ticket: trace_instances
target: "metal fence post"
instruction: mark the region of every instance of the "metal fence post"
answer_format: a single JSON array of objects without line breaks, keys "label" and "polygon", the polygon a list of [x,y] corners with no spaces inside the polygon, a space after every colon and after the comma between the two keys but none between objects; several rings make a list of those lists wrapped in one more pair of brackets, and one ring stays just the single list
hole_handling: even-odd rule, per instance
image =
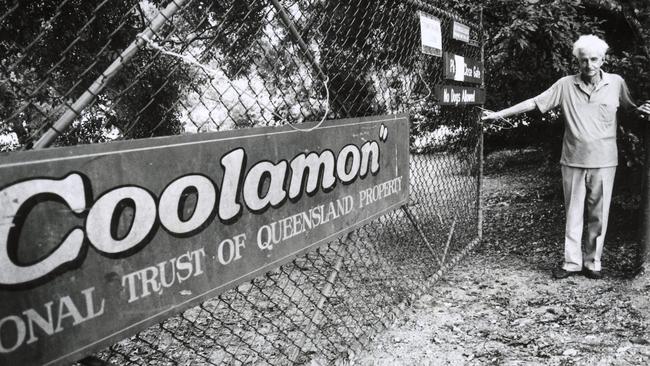
[{"label": "metal fence post", "polygon": [[650,125],[646,123],[644,130],[644,142],[645,154],[642,178],[640,227],[639,232],[639,242],[637,248],[637,255],[634,272],[640,272],[648,259],[648,247],[650,243],[650,160]]},{"label": "metal fence post", "polygon": [[[325,303],[331,295],[333,290],[333,286],[343,266],[343,257],[339,257],[336,262],[331,272],[329,273],[326,284],[322,291],[313,313],[305,330],[304,333],[308,335],[312,332],[313,328],[319,325],[323,315]],[[290,355],[290,361],[295,364],[307,340],[306,338],[302,338],[298,346]],[[349,238],[348,234],[347,238]]]},{"label": "metal fence post", "polygon": [[[483,197],[482,192],[484,168],[484,153],[483,122],[481,118],[481,113],[479,113],[478,120],[478,131],[479,135],[478,140],[478,166],[477,191],[477,231],[479,242],[483,237]],[[480,8],[479,33],[481,48],[481,64],[485,65],[484,42],[483,5]],[[485,78],[480,86],[485,89]]]},{"label": "metal fence post", "polygon": [[444,263],[444,258],[442,259],[437,255],[433,247],[428,240],[426,235],[418,224],[416,220],[406,205],[402,205],[401,208],[404,213],[413,226],[416,230],[420,237],[428,248],[434,258],[438,263],[441,267]]},{"label": "metal fence post", "polygon": [[[287,28],[297,44],[304,53],[309,63],[314,67],[322,81],[326,84],[328,77],[324,72],[312,54],[295,26],[289,17],[284,7],[280,4],[278,0],[269,0],[278,13],[279,16],[283,23]],[[347,117],[351,116],[349,109],[342,103],[338,99],[336,91],[331,92],[333,101],[339,108],[345,112]]]},{"label": "metal fence post", "polygon": [[[80,114],[84,109],[90,105],[98,94],[107,86],[110,81],[137,53],[145,41],[138,36],[118,57],[93,83],[71,106],[69,105],[66,111],[39,139],[33,146],[34,150],[48,147],[55,141],[57,137],[67,130],[72,123]],[[170,4],[156,16],[143,33],[147,38],[152,38],[162,27],[182,6],[188,0],[172,0]]]}]

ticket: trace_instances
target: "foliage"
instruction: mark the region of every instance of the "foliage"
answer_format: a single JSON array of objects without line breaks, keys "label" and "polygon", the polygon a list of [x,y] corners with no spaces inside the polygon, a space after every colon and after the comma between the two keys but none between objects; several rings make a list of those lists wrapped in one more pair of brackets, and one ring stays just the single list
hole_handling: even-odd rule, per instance
[{"label": "foliage", "polygon": [[[155,9],[168,3],[161,0],[99,2],[76,0],[62,2],[58,0],[40,0],[20,3],[3,2],[0,8],[2,19],[0,34],[0,90],[0,135],[16,135],[19,142],[17,147],[29,147],[49,125],[53,123],[92,83],[131,44],[150,21]],[[153,50],[140,50],[134,60],[111,80],[111,84],[56,143],[63,145],[106,141],[109,131],[117,131],[117,138],[135,138],[176,134],[183,132],[178,101],[186,95],[192,75],[187,64],[165,57],[156,57]],[[204,56],[210,58],[227,50],[233,51],[225,60],[225,70],[232,75],[247,73],[252,61],[248,46],[258,36],[265,9],[250,9],[241,1],[197,1],[187,11],[184,19],[177,21],[173,28],[164,29],[160,35],[164,36],[170,32],[189,32],[192,24],[192,40],[183,40],[181,52],[213,43]],[[176,40],[170,38],[168,47],[173,47]],[[223,32],[224,27],[230,27],[231,31]],[[240,22],[246,16],[246,24]]]},{"label": "foliage", "polygon": [[[534,96],[546,89],[561,76],[576,73],[571,48],[572,44],[580,34],[595,34],[604,38],[611,46],[604,69],[622,75],[627,82],[634,98],[638,101],[650,98],[650,61],[647,50],[650,39],[650,3],[645,1],[587,0],[558,1],[554,0],[532,0],[517,2],[502,0],[485,0],[484,5],[484,21],[486,33],[486,58],[488,99],[487,106],[493,109],[500,109]],[[542,115],[534,114],[511,118],[516,125],[531,117],[536,120],[527,127],[523,126],[510,130],[495,131],[486,135],[487,145],[491,142],[518,146],[535,144],[547,147],[549,156],[558,157],[562,129],[557,127],[559,115]],[[636,166],[641,162],[640,131],[636,116],[628,113],[620,119],[625,122],[619,134],[623,166]]]},{"label": "foliage", "polygon": [[[134,5],[132,1],[119,0],[101,4],[79,0],[63,2],[56,0],[20,2],[15,9],[9,1],[0,6],[0,14],[8,15],[3,19],[0,40],[0,117],[4,122],[0,127],[0,133],[13,133],[18,137],[19,145],[29,147],[44,129],[61,115],[66,109],[65,105],[77,99],[86,89],[119,55],[134,39],[148,21],[140,7],[146,2]],[[166,67],[163,60],[157,60],[148,66],[142,79],[145,88],[127,88],[133,81],[133,71],[120,73],[112,80],[112,89],[92,106],[84,111],[80,119],[58,140],[57,144],[70,144],[105,141],[104,132],[116,127],[122,129],[132,124],[135,115],[138,125],[131,135],[139,137],[155,134],[162,135],[179,132],[180,121],[173,113],[162,116],[152,112],[151,106],[172,104],[182,89],[183,77],[167,78],[161,70]],[[107,112],[108,100],[112,100],[114,108]],[[152,92],[164,87],[165,93]],[[156,129],[160,124],[166,127]],[[142,62],[142,57],[134,62]],[[122,100],[118,105],[114,100]]]},{"label": "foliage", "polygon": [[[15,10],[9,1],[0,5],[0,14],[4,14],[0,36],[0,118],[0,134],[15,134],[21,146],[29,146],[47,124],[55,120],[116,57],[131,43],[165,1],[159,0],[138,1],[116,0],[109,4],[78,0],[41,0],[21,3]],[[616,0],[483,0],[481,4],[468,0],[431,2],[477,23],[481,7],[485,29],[486,80],[489,109],[500,109],[540,93],[560,77],[576,72],[570,46],[580,34],[593,33],[603,37],[613,46],[605,69],[623,75],[637,100],[650,98],[650,61],[647,47],[650,35],[650,3],[643,0],[620,1]],[[401,23],[407,3],[402,1],[374,2],[342,1],[296,1],[292,15],[307,44],[319,46],[320,63],[329,77],[332,116],[365,115],[391,112],[408,101],[399,95],[385,104],[378,103],[376,74],[386,74],[383,88],[401,90],[406,76],[413,76],[416,65],[412,45],[402,41],[404,30],[392,25]],[[302,77],[293,41],[283,25],[273,24],[280,32],[271,40],[265,27],[269,20],[270,3],[227,0],[197,0],[174,21],[174,29],[165,29],[163,46],[183,54],[196,54],[200,62],[217,62],[225,80],[262,78],[267,94],[265,98],[282,100],[274,113],[278,116],[289,116],[296,107],[311,101],[305,86],[285,85],[294,76]],[[108,135],[132,138],[182,133],[182,101],[197,96],[195,86],[208,81],[182,62],[166,57],[156,57],[153,50],[142,50],[131,65],[117,75],[104,93],[57,143],[66,144],[104,141]],[[487,128],[487,144],[527,146],[535,143],[558,149],[561,130],[558,114],[533,114],[512,118],[507,130],[494,125]],[[427,132],[427,123],[437,126],[447,124],[449,109],[436,107],[431,99],[412,105],[415,134]],[[639,126],[631,122],[621,130],[623,157],[628,165],[635,166],[640,159]],[[249,119],[269,112],[242,105],[227,113],[237,126],[255,125]],[[297,108],[305,119],[320,115],[321,110]],[[324,94],[317,76],[311,89]],[[439,72],[429,65],[424,75]],[[345,37],[341,36],[339,24],[345,24]],[[424,84],[424,80],[415,76],[415,84]],[[421,86],[417,86],[423,96],[427,91]]]},{"label": "foliage", "polygon": [[579,34],[588,33],[603,34],[598,30],[599,21],[580,12],[580,0],[567,1],[523,2],[518,7],[513,7],[512,2],[497,0],[488,0],[484,9],[484,24],[488,37],[486,41],[486,64],[488,72],[487,84],[490,88],[488,104],[500,104],[509,105],[521,101],[522,96],[534,96],[552,84],[560,77],[573,72],[572,65],[572,44]]}]

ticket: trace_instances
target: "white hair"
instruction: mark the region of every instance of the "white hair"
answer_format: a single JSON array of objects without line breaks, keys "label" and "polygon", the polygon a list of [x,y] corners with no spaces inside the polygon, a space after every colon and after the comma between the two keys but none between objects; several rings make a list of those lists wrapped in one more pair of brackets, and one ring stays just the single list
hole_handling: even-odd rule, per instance
[{"label": "white hair", "polygon": [[573,45],[573,56],[578,57],[581,50],[589,50],[594,51],[604,57],[609,47],[605,41],[594,35],[582,35]]}]

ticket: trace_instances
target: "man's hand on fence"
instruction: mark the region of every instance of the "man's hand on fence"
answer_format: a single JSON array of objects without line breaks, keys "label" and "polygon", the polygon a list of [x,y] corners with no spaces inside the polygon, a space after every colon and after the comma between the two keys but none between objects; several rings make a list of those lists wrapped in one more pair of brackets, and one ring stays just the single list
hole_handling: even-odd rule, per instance
[{"label": "man's hand on fence", "polygon": [[647,100],[649,101],[646,101],[640,106],[636,109],[641,113],[641,117],[645,119],[648,119],[650,116],[650,100]]},{"label": "man's hand on fence", "polygon": [[481,120],[486,121],[491,121],[500,119],[504,118],[497,112],[492,111],[485,109],[484,108],[481,116]]}]

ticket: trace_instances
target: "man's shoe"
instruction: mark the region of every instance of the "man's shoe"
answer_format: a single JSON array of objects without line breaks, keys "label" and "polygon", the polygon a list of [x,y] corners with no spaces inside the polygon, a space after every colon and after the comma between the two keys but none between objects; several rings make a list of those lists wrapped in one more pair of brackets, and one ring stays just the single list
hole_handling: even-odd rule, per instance
[{"label": "man's shoe", "polygon": [[601,271],[597,271],[588,269],[589,268],[584,268],[583,270],[584,276],[590,279],[602,279],[603,276]]},{"label": "man's shoe", "polygon": [[580,271],[568,271],[561,267],[557,267],[552,271],[553,278],[558,279],[563,279],[572,276],[580,274]]}]

